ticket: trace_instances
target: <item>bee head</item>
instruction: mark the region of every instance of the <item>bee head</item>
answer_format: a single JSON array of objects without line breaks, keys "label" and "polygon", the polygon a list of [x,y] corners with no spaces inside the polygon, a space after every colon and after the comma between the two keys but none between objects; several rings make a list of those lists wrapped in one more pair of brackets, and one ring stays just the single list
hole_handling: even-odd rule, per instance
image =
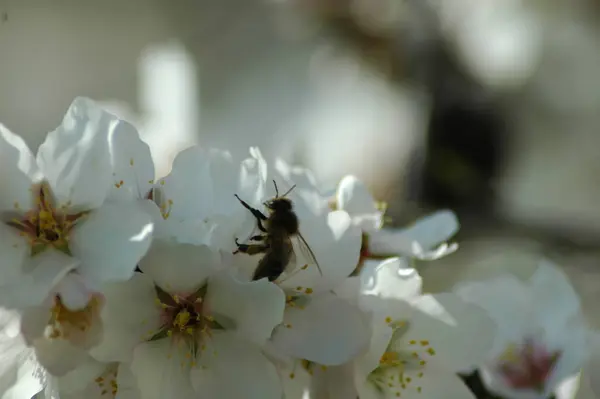
[{"label": "bee head", "polygon": [[292,201],[286,198],[280,197],[276,198],[274,198],[266,202],[265,201],[265,206],[270,210],[274,212],[282,212],[291,211],[293,207],[292,202]]}]

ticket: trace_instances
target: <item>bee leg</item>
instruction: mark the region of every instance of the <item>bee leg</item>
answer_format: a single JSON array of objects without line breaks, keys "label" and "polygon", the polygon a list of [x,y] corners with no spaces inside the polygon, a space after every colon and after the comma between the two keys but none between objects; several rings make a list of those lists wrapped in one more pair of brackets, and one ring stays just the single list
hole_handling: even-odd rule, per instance
[{"label": "bee leg", "polygon": [[267,236],[265,235],[256,235],[249,238],[250,241],[262,241],[266,240]]},{"label": "bee leg", "polygon": [[235,241],[238,248],[234,253],[235,254],[239,252],[244,253],[249,255],[253,255],[266,252],[269,248],[269,244],[240,244],[237,239]]},{"label": "bee leg", "polygon": [[252,207],[244,201],[236,194],[235,193],[235,197],[239,200],[242,205],[252,213],[254,217],[261,221],[265,221],[268,220],[267,216],[258,210]]}]

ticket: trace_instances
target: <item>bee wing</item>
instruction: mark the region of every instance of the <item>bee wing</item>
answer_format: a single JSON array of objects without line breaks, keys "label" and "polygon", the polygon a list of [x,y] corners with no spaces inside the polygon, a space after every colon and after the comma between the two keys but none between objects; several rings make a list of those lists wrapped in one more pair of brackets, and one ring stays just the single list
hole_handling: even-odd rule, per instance
[{"label": "bee wing", "polygon": [[318,270],[321,275],[323,275],[322,270],[312,250],[300,232],[299,231],[296,235],[298,238],[297,243],[300,250],[305,258],[312,263],[316,265]]}]

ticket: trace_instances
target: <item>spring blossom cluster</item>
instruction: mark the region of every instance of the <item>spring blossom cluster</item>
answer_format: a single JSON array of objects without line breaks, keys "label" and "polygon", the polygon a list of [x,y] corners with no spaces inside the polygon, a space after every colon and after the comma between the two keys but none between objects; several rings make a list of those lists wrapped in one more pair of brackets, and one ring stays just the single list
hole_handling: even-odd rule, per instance
[{"label": "spring blossom cluster", "polygon": [[[529,282],[508,275],[494,279],[461,282],[452,292],[424,293],[416,264],[420,261],[434,261],[457,250],[456,244],[446,242],[458,231],[458,219],[451,211],[438,211],[403,229],[385,227],[383,210],[360,181],[351,175],[341,180],[333,196],[326,195],[309,171],[278,161],[268,165],[257,148],[251,148],[247,157],[241,160],[222,150],[192,146],[178,154],[168,175],[157,178],[149,149],[133,126],[107,112],[89,98],[75,98],[60,126],[52,130],[34,155],[21,137],[0,126],[0,399],[165,399],[398,398],[466,399],[475,397],[461,377],[478,370],[488,390],[508,398],[545,398],[585,366],[594,334],[583,321],[578,297],[558,268],[544,261]],[[287,236],[294,247],[284,270],[270,278],[252,279],[263,256],[282,257],[277,239],[261,244],[248,239],[262,235],[255,217],[240,201],[270,217],[267,201],[287,191],[311,256],[304,250],[297,234]],[[237,243],[266,246],[252,255],[237,251]]]}]

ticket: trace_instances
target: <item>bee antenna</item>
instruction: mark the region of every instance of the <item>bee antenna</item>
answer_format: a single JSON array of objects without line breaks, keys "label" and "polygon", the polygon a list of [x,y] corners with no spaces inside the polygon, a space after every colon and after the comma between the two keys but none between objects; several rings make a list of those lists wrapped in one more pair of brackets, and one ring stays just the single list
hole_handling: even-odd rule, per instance
[{"label": "bee antenna", "polygon": [[283,193],[283,197],[286,197],[295,187],[296,189],[296,185],[293,185],[284,195]]},{"label": "bee antenna", "polygon": [[279,197],[279,194],[277,185],[275,180],[273,180],[273,183],[275,188],[276,196],[275,196],[276,198]]}]

